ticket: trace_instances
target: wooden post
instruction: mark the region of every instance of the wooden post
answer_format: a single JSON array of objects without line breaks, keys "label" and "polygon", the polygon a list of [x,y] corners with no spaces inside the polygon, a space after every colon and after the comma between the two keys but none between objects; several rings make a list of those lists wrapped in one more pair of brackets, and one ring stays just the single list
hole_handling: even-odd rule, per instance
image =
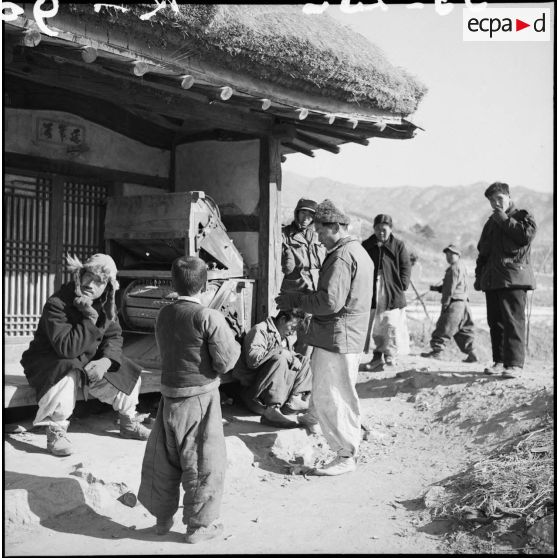
[{"label": "wooden post", "polygon": [[280,144],[277,139],[264,137],[260,141],[260,163],[259,176],[260,188],[259,211],[259,256],[256,319],[258,322],[276,313],[275,298],[278,294],[282,277],[280,264],[281,244],[281,181]]},{"label": "wooden post", "polygon": [[52,191],[49,220],[50,220],[49,241],[50,246],[49,261],[49,272],[53,278],[54,282],[54,290],[58,290],[62,283],[63,265],[63,259],[65,255],[63,251],[63,230],[64,208],[64,179],[61,175],[55,174],[52,177]]}]

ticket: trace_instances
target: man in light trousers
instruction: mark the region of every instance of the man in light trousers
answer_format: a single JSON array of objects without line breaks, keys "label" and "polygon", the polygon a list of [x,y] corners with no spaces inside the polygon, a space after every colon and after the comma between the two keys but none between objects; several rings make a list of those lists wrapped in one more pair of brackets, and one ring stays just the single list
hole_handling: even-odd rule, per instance
[{"label": "man in light trousers", "polygon": [[[276,299],[279,309],[299,308],[312,315],[308,335],[308,343],[314,347],[311,360],[313,405],[311,413],[315,415],[323,434],[331,448],[337,455],[333,460],[322,468],[315,469],[314,474],[324,476],[340,475],[354,470],[361,438],[360,409],[356,386],[359,365],[365,342],[370,313],[372,293],[370,287],[374,273],[374,264],[358,240],[348,233],[349,218],[327,198],[316,208],[315,225],[320,241],[327,249],[327,255],[321,267],[316,291],[311,293],[282,293]],[[302,425],[312,422],[303,416],[298,420]]]}]

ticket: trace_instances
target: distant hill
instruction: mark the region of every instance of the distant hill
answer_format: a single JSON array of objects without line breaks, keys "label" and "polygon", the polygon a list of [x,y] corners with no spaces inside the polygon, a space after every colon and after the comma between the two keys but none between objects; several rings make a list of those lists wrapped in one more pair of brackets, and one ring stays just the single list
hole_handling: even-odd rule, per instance
[{"label": "distant hill", "polygon": [[[283,173],[282,201],[282,217],[284,223],[292,221],[292,212],[299,198],[304,196],[319,201],[328,198],[344,207],[354,220],[353,233],[363,239],[372,234],[373,218],[379,213],[389,213],[394,221],[394,232],[404,239],[418,252],[434,250],[438,251],[451,242],[459,245],[468,258],[476,258],[476,245],[483,225],[492,211],[483,194],[489,183],[481,182],[465,186],[453,187],[436,186],[426,187],[405,186],[378,188],[370,188],[343,183],[326,178],[312,178],[287,172]],[[553,196],[518,186],[512,188],[512,198],[517,205],[532,212],[538,225],[537,236],[532,250],[547,252],[553,244]]]}]

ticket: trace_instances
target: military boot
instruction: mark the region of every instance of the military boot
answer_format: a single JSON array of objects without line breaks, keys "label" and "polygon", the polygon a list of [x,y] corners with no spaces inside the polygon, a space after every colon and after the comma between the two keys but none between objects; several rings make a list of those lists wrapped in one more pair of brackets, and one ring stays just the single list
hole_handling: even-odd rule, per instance
[{"label": "military boot", "polygon": [[56,456],[70,456],[73,452],[71,443],[67,435],[66,428],[59,425],[52,424],[47,427],[46,431],[47,441],[47,450],[52,454]]},{"label": "military boot", "polygon": [[139,419],[135,417],[133,418],[127,415],[120,414],[120,436],[127,439],[146,440],[148,439],[150,433],[149,429],[142,425]]}]

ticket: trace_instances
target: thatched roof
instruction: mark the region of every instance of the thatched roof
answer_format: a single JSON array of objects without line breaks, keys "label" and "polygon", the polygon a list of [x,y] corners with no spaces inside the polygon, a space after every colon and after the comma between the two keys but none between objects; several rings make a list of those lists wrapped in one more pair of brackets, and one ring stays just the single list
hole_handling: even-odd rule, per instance
[{"label": "thatched roof", "polygon": [[415,111],[427,88],[404,70],[391,64],[381,50],[358,33],[330,18],[327,14],[307,15],[302,12],[302,5],[206,5],[186,4],[180,5],[178,14],[168,5],[148,20],[140,20],[139,16],[155,10],[155,5],[125,5],[130,11],[123,13],[112,8],[103,8],[100,13],[94,13],[91,5],[60,5],[60,10],[72,12],[99,24],[99,17],[108,25],[124,30],[137,41],[145,41],[148,45],[166,49],[176,61],[186,57],[197,56],[219,65],[261,80],[367,107],[407,115]]}]

